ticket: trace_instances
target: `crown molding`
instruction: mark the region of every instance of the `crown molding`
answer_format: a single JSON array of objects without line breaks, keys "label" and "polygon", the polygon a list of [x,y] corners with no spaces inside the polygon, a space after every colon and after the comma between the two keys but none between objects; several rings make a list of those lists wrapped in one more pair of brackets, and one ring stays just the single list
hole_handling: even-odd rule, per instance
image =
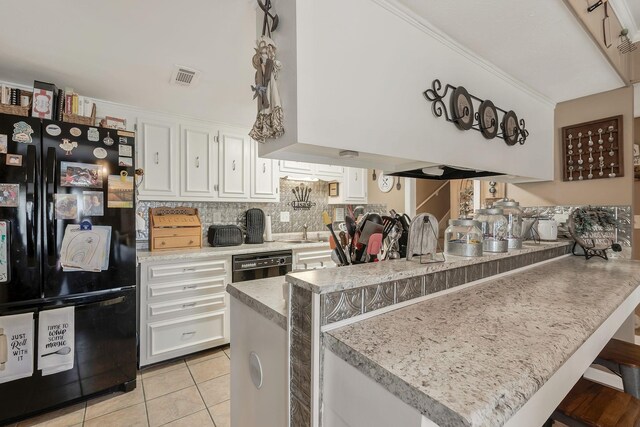
[{"label": "crown molding", "polygon": [[640,41],[640,29],[637,22],[628,6],[628,0],[608,0],[614,11],[621,23],[623,27],[629,30],[628,38],[634,43]]},{"label": "crown molding", "polygon": [[502,70],[494,64],[480,57],[451,38],[418,14],[401,4],[396,0],[370,0],[422,31],[444,45],[477,65],[490,72],[512,86],[524,92],[543,103],[553,106],[557,103],[545,95],[534,89],[525,83]]}]

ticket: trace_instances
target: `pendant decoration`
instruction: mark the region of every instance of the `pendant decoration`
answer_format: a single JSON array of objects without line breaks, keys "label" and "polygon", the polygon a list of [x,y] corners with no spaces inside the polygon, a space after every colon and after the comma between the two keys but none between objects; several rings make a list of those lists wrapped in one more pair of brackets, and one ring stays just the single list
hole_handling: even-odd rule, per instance
[{"label": "pendant decoration", "polygon": [[[467,130],[471,129],[481,132],[485,138],[490,139],[497,137],[504,139],[506,145],[524,144],[529,135],[524,119],[518,119],[515,112],[505,110],[494,105],[491,101],[481,99],[467,92],[464,87],[447,84],[444,89],[439,79],[435,79],[432,83],[432,87],[423,92],[424,97],[432,103],[431,109],[435,117],[444,117],[448,122],[452,122],[461,130]],[[474,102],[479,104],[478,108],[474,108]],[[447,97],[449,97],[449,107],[447,107]]]},{"label": "pendant decoration", "polygon": [[113,138],[110,137],[109,132],[108,132],[106,137],[103,139],[103,143],[108,146],[112,146],[114,143],[115,142]]},{"label": "pendant decoration", "polygon": [[12,139],[15,142],[23,143],[28,144],[33,142],[31,134],[33,133],[32,127],[24,121],[21,121],[13,124],[14,128]]},{"label": "pendant decoration", "polygon": [[69,139],[63,138],[61,143],[58,145],[65,151],[65,155],[71,155],[71,154],[73,150],[74,149],[78,147],[78,143],[74,141],[73,142]]}]

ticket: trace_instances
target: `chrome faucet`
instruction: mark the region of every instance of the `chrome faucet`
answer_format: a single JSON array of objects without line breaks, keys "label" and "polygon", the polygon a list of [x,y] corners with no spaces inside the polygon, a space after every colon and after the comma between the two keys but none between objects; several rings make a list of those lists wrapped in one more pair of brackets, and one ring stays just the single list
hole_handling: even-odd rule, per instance
[{"label": "chrome faucet", "polygon": [[307,234],[308,229],[308,225],[304,224],[306,225],[303,225],[302,238],[302,240],[308,240],[308,232]]}]

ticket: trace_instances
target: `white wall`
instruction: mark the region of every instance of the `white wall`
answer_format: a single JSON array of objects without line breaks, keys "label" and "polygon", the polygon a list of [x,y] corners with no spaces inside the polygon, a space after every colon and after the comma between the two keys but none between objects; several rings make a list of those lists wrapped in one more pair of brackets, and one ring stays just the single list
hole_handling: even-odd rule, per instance
[{"label": "white wall", "polygon": [[[296,52],[297,79],[286,79],[284,73],[280,84],[284,95],[288,130],[282,141],[262,147],[261,154],[279,149],[288,144],[300,144],[329,147],[335,156],[339,150],[347,149],[416,161],[449,164],[545,180],[553,179],[553,105],[461,50],[456,50],[421,23],[389,11],[384,0],[327,0],[320,2],[312,0],[297,0],[295,14],[296,25],[297,47],[287,46],[293,32],[284,30],[277,36],[281,51]],[[515,110],[519,117],[526,120],[530,136],[525,145],[509,147],[500,139],[487,141],[476,131],[462,132],[442,118],[435,118],[422,94],[436,77],[444,83],[464,86],[477,97],[492,99],[500,108]],[[282,11],[295,0],[275,0],[277,10]],[[293,114],[290,109],[297,105],[297,131],[292,125]],[[292,67],[293,58],[286,54],[284,67]],[[288,150],[300,150],[300,146],[290,146]]]}]

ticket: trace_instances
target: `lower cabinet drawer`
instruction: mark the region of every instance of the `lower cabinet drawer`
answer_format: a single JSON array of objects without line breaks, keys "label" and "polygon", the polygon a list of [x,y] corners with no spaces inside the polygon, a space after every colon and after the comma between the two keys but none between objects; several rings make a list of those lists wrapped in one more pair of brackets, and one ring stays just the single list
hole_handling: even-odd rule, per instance
[{"label": "lower cabinet drawer", "polygon": [[149,352],[151,357],[192,346],[218,340],[224,340],[225,322],[225,312],[222,310],[215,312],[201,315],[186,317],[168,321],[148,323],[148,330],[150,337],[150,345]]},{"label": "lower cabinet drawer", "polygon": [[147,315],[149,320],[162,316],[166,317],[170,315],[175,317],[197,314],[205,310],[208,312],[220,310],[225,308],[225,294],[215,295],[181,299],[166,302],[150,303],[147,305],[148,309]]},{"label": "lower cabinet drawer", "polygon": [[170,283],[159,283],[147,285],[147,298],[151,300],[158,297],[169,296],[173,298],[192,296],[203,293],[210,294],[224,294],[226,283],[227,283],[226,276],[221,276],[217,277],[196,279],[185,281],[178,281]]},{"label": "lower cabinet drawer", "polygon": [[230,270],[230,265],[231,257],[223,259],[205,260],[182,262],[176,262],[156,263],[147,266],[147,281],[150,285],[152,283],[169,282],[180,280],[187,280],[220,276],[226,275]]},{"label": "lower cabinet drawer", "polygon": [[157,237],[153,239],[153,247],[156,249],[187,248],[189,247],[196,248],[200,248],[200,241],[199,237],[193,236],[183,236],[179,237]]}]

